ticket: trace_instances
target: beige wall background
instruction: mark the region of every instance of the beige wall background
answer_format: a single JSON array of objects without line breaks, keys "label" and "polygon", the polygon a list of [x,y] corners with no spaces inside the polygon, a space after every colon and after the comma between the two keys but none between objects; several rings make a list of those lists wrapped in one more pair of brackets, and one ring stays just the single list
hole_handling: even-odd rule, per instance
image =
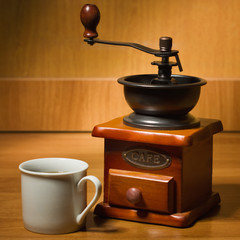
[{"label": "beige wall background", "polygon": [[[157,72],[157,68],[150,63],[158,58],[130,48],[102,45],[90,46],[83,42],[83,27],[80,22],[79,17],[80,10],[85,3],[92,3],[97,4],[101,12],[101,19],[98,27],[99,39],[136,42],[154,48],[158,48],[159,37],[167,35],[173,37],[173,48],[180,51],[180,57],[184,70],[181,74],[201,77],[208,80],[208,84],[202,88],[202,93],[198,104],[192,112],[195,116],[221,119],[224,125],[224,129],[233,131],[240,130],[240,58],[240,0],[234,0],[118,0],[89,0],[0,0],[0,131],[90,131],[94,125],[131,112],[124,99],[122,88],[116,81],[118,77],[126,75]],[[176,68],[172,73],[179,74]]]}]

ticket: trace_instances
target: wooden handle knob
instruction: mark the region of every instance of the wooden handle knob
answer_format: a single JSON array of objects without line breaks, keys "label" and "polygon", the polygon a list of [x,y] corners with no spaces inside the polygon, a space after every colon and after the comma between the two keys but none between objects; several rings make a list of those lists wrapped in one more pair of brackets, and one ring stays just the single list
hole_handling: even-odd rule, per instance
[{"label": "wooden handle knob", "polygon": [[140,190],[136,188],[129,188],[126,193],[126,196],[127,200],[133,204],[136,204],[140,202],[142,198],[142,195]]},{"label": "wooden handle knob", "polygon": [[100,18],[100,12],[97,6],[92,4],[87,4],[83,6],[83,7],[80,14],[80,19],[85,28],[85,30],[83,36],[86,38],[96,38],[98,35],[96,28],[99,22]]}]

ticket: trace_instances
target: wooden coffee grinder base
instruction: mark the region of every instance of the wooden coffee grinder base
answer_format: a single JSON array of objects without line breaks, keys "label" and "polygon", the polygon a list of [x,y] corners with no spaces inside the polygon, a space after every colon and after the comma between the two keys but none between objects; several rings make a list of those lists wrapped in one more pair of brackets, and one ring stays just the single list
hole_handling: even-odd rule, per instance
[{"label": "wooden coffee grinder base", "polygon": [[222,125],[219,120],[207,119],[200,119],[202,125],[197,128],[181,130],[149,130],[134,128],[123,124],[123,116],[103,124],[97,125],[93,130],[92,135],[96,137],[101,137],[105,139],[104,169],[104,198],[103,202],[97,205],[94,212],[101,216],[150,223],[159,224],[177,227],[188,227],[214,207],[220,203],[220,197],[218,193],[212,192],[212,158],[213,136],[216,133],[222,131]]}]

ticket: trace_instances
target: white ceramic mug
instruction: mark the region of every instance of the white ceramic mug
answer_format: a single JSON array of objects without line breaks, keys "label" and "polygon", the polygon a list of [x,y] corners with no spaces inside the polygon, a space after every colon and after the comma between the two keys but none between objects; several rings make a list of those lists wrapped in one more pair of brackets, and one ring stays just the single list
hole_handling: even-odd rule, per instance
[{"label": "white ceramic mug", "polygon": [[[63,158],[41,158],[24,162],[18,166],[21,172],[22,200],[22,206],[23,220],[25,228],[31,231],[46,234],[60,234],[72,232],[79,230],[85,227],[85,220],[87,214],[100,197],[102,188],[101,183],[95,176],[86,176],[88,165],[86,162],[79,160]],[[88,206],[86,203],[86,181],[88,180],[92,181],[95,186],[96,190],[95,194]]]}]

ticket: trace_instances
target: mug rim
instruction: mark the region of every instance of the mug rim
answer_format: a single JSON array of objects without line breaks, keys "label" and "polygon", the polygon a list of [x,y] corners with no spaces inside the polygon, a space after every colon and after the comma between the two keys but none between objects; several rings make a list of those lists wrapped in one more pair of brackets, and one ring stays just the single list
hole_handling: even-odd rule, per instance
[{"label": "mug rim", "polygon": [[[23,173],[30,174],[28,175],[46,176],[64,176],[73,174],[83,172],[87,170],[89,165],[85,161],[77,159],[68,158],[52,157],[48,157],[46,158],[38,158],[29,160],[22,162],[19,166],[19,170]],[[65,161],[70,161],[80,163],[82,164],[82,166],[81,170],[77,169],[78,170],[71,170],[64,172],[54,172],[56,173],[50,172],[43,172],[39,171],[39,172],[31,170],[25,169],[25,165],[32,163],[36,163],[43,160],[48,161],[46,160],[52,161],[50,160]]]}]

